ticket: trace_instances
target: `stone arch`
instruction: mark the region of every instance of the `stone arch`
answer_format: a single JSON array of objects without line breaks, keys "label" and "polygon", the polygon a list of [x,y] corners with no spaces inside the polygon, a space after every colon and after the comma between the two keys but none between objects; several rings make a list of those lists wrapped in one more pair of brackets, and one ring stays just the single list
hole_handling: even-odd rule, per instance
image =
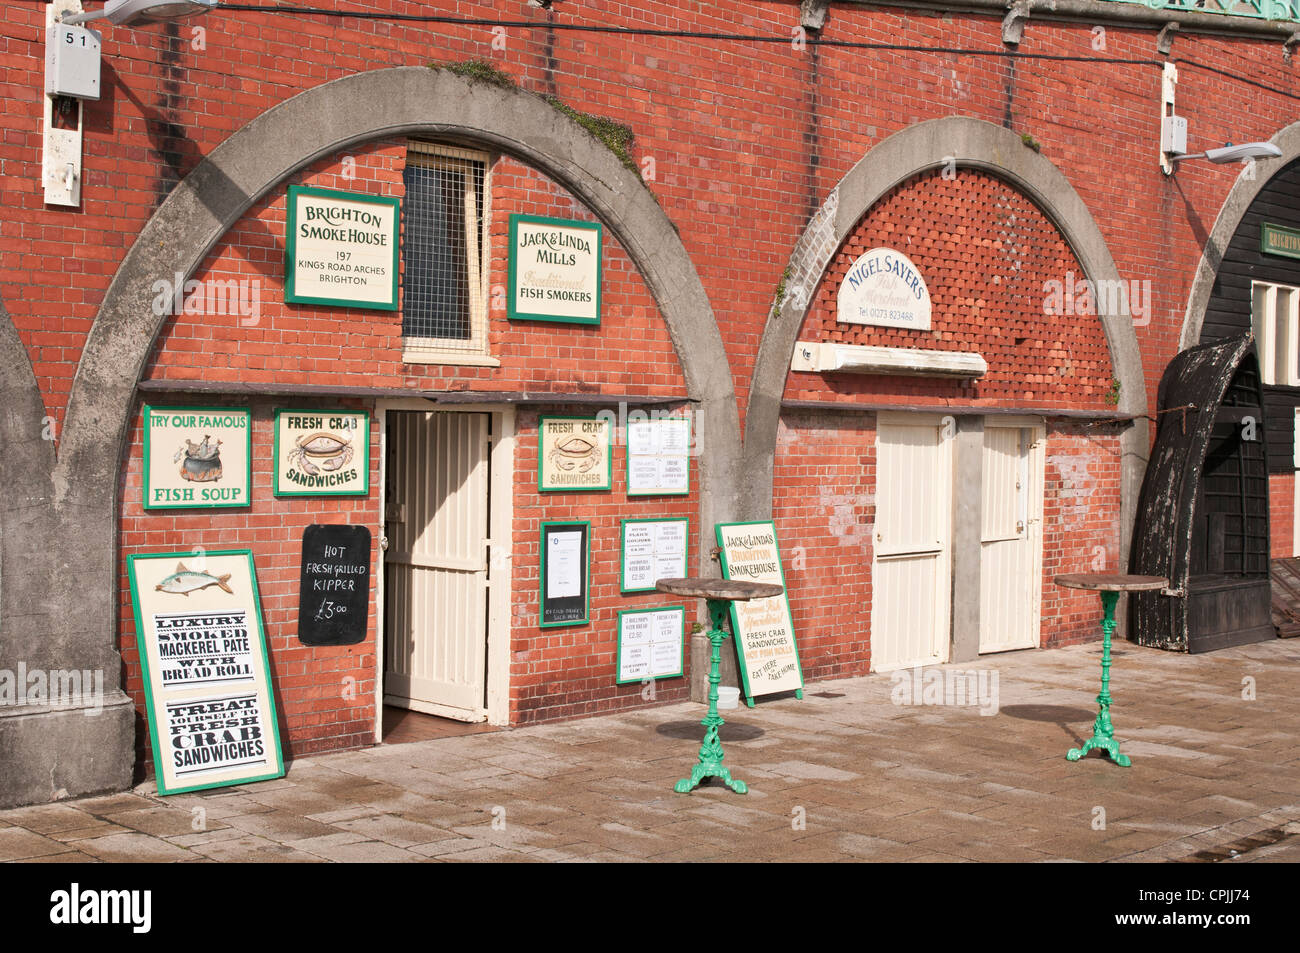
[{"label": "stone arch", "polygon": [[[120,764],[131,762],[130,703],[119,691],[120,663],[111,663],[117,606],[116,514],[119,478],[136,386],[168,315],[154,313],[152,283],[177,272],[189,277],[227,231],[252,204],[294,172],[354,144],[400,134],[445,137],[499,150],[532,165],[582,200],[617,237],[659,305],[684,373],[689,396],[698,402],[696,419],[700,445],[709,447],[700,467],[700,564],[708,568],[706,526],[737,517],[735,498],[741,448],[738,410],[727,358],[704,287],[673,224],[637,174],[587,131],[531,93],[467,80],[447,70],[401,66],[347,76],[303,92],[261,114],[213,149],[158,207],[115,272],[86,342],[69,397],[56,464],[51,458],[53,501],[31,536],[44,541],[56,571],[45,575],[45,588],[27,594],[52,608],[43,638],[62,647],[69,666],[79,659],[106,660],[106,687],[124,702],[116,738],[99,742],[102,779],[77,782],[78,793],[122,787]],[[72,739],[48,745],[28,758],[35,785],[53,762],[64,763],[80,748]],[[47,799],[35,786],[16,795],[12,804]],[[33,719],[33,740],[41,730]]]},{"label": "stone arch", "polygon": [[[773,465],[783,393],[797,336],[812,303],[813,295],[840,246],[859,221],[884,194],[914,174],[950,165],[986,170],[1008,181],[1031,199],[1054,224],[1074,252],[1089,279],[1118,281],[1120,276],[1099,229],[1082,199],[1052,162],[1024,144],[1019,135],[992,123],[968,117],[950,117],[918,123],[885,139],[855,165],[832,192],[801,234],[791,256],[784,297],[770,315],[760,344],[747,405],[743,459],[747,481],[740,504],[747,519],[767,518],[771,514]],[[1119,412],[1135,415],[1134,425],[1121,435],[1122,463],[1121,564],[1126,562],[1128,544],[1148,446],[1145,385],[1133,322],[1126,310],[1100,315],[1114,372],[1120,383]]]},{"label": "stone arch", "polygon": [[1189,296],[1179,341],[1179,351],[1184,350],[1199,343],[1205,314],[1222,261],[1223,255],[1251,205],[1272,176],[1300,158],[1300,121],[1281,129],[1270,141],[1282,151],[1281,157],[1271,161],[1272,174],[1265,176],[1260,174],[1257,167],[1244,167],[1223,203],[1200,259]]}]

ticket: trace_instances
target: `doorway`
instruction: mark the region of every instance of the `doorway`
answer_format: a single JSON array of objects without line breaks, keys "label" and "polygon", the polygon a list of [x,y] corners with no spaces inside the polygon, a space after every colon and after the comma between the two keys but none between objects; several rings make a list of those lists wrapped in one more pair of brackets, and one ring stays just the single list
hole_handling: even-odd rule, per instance
[{"label": "doorway", "polygon": [[510,562],[513,411],[496,408],[430,409],[425,401],[384,407],[383,590],[383,627],[378,707],[388,706],[468,722],[507,723]]}]

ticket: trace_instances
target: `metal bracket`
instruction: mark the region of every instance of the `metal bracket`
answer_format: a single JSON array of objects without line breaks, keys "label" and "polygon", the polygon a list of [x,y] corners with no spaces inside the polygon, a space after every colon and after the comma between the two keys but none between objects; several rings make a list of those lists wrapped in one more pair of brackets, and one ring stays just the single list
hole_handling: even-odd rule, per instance
[{"label": "metal bracket", "polygon": [[[81,198],[83,106],[81,99],[76,100],[76,128],[56,128],[54,124],[56,97],[48,93],[43,93],[44,105],[42,135],[42,169],[41,184],[46,204],[74,207],[79,207]],[[81,0],[62,0],[57,4],[51,3],[46,6],[46,36],[62,15],[82,12]]]},{"label": "metal bracket", "polygon": [[1289,62],[1292,57],[1296,46],[1300,44],[1300,29],[1291,33],[1284,42],[1284,60]]},{"label": "metal bracket", "polygon": [[830,0],[801,0],[800,7],[801,26],[808,30],[819,31],[823,29],[828,15]]},{"label": "metal bracket", "polygon": [[1016,0],[1010,7],[1002,23],[1002,40],[1006,45],[1017,46],[1022,41],[1026,22],[1031,12],[1031,5],[1029,0]]},{"label": "metal bracket", "polygon": [[1159,593],[1164,596],[1183,598],[1186,594],[1185,590],[1181,588],[1176,589],[1166,588],[1162,588]]},{"label": "metal bracket", "polygon": [[1180,29],[1180,24],[1174,20],[1165,24],[1158,35],[1156,44],[1158,52],[1164,55],[1169,55],[1172,51],[1172,47],[1174,36]]}]

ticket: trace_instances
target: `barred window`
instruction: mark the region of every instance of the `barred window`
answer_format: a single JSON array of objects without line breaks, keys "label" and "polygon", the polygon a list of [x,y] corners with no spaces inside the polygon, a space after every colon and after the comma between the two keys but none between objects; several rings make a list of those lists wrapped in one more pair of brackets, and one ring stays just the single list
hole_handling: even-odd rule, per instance
[{"label": "barred window", "polygon": [[404,356],[407,361],[437,361],[443,355],[487,354],[487,246],[486,179],[487,155],[463,149],[410,141],[403,176],[406,194],[402,251],[404,268],[402,313]]}]

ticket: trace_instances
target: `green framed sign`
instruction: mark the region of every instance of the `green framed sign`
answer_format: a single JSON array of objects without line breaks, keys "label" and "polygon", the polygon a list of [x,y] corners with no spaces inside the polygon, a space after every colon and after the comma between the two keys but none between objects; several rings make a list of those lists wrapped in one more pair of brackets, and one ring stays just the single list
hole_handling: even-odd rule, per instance
[{"label": "green framed sign", "polygon": [[1300,229],[1293,228],[1269,223],[1262,223],[1260,249],[1262,253],[1293,258],[1300,258]]},{"label": "green framed sign", "polygon": [[542,522],[540,528],[539,628],[580,625],[589,623],[590,569],[590,521],[570,521],[566,522]]},{"label": "green framed sign", "polygon": [[669,519],[625,519],[621,520],[620,592],[624,594],[654,592],[656,580],[663,578],[683,578],[688,576],[689,518],[673,518]]},{"label": "green framed sign", "polygon": [[508,293],[508,319],[599,325],[601,309],[602,259],[602,226],[596,223],[512,213],[509,219]]},{"label": "green framed sign", "polygon": [[652,680],[680,677],[684,675],[685,607],[678,605],[651,609],[633,609],[620,611],[618,617],[618,651],[616,684],[642,683]]},{"label": "green framed sign", "polygon": [[580,491],[603,491],[612,489],[613,423],[609,418],[590,417],[541,416],[538,422],[538,491],[543,492]]},{"label": "green framed sign", "polygon": [[295,185],[287,189],[285,272],[285,302],[394,311],[398,306],[400,201],[396,198]]},{"label": "green framed sign", "polygon": [[659,495],[688,495],[690,490],[691,419],[687,417],[659,417],[646,420],[629,420],[626,427],[627,491],[629,497]]},{"label": "green framed sign", "polygon": [[[743,689],[748,705],[752,708],[756,696],[793,690],[802,699],[803,680],[787,592],[779,596],[731,603],[731,620]],[[775,526],[772,521],[717,524],[715,529],[724,579],[780,584],[784,589],[785,581]]]},{"label": "green framed sign", "polygon": [[142,465],[143,505],[146,510],[168,509],[245,507],[251,504],[251,410],[239,407],[160,407],[145,405],[143,409],[143,458]]},{"label": "green framed sign", "polygon": [[277,497],[296,496],[367,496],[369,492],[369,435],[370,415],[368,411],[279,408],[275,411],[273,491]]},{"label": "green framed sign", "polygon": [[198,548],[190,552],[129,555],[127,566],[158,792],[167,795],[277,778],[285,774],[253,557],[250,549],[209,551]]}]

